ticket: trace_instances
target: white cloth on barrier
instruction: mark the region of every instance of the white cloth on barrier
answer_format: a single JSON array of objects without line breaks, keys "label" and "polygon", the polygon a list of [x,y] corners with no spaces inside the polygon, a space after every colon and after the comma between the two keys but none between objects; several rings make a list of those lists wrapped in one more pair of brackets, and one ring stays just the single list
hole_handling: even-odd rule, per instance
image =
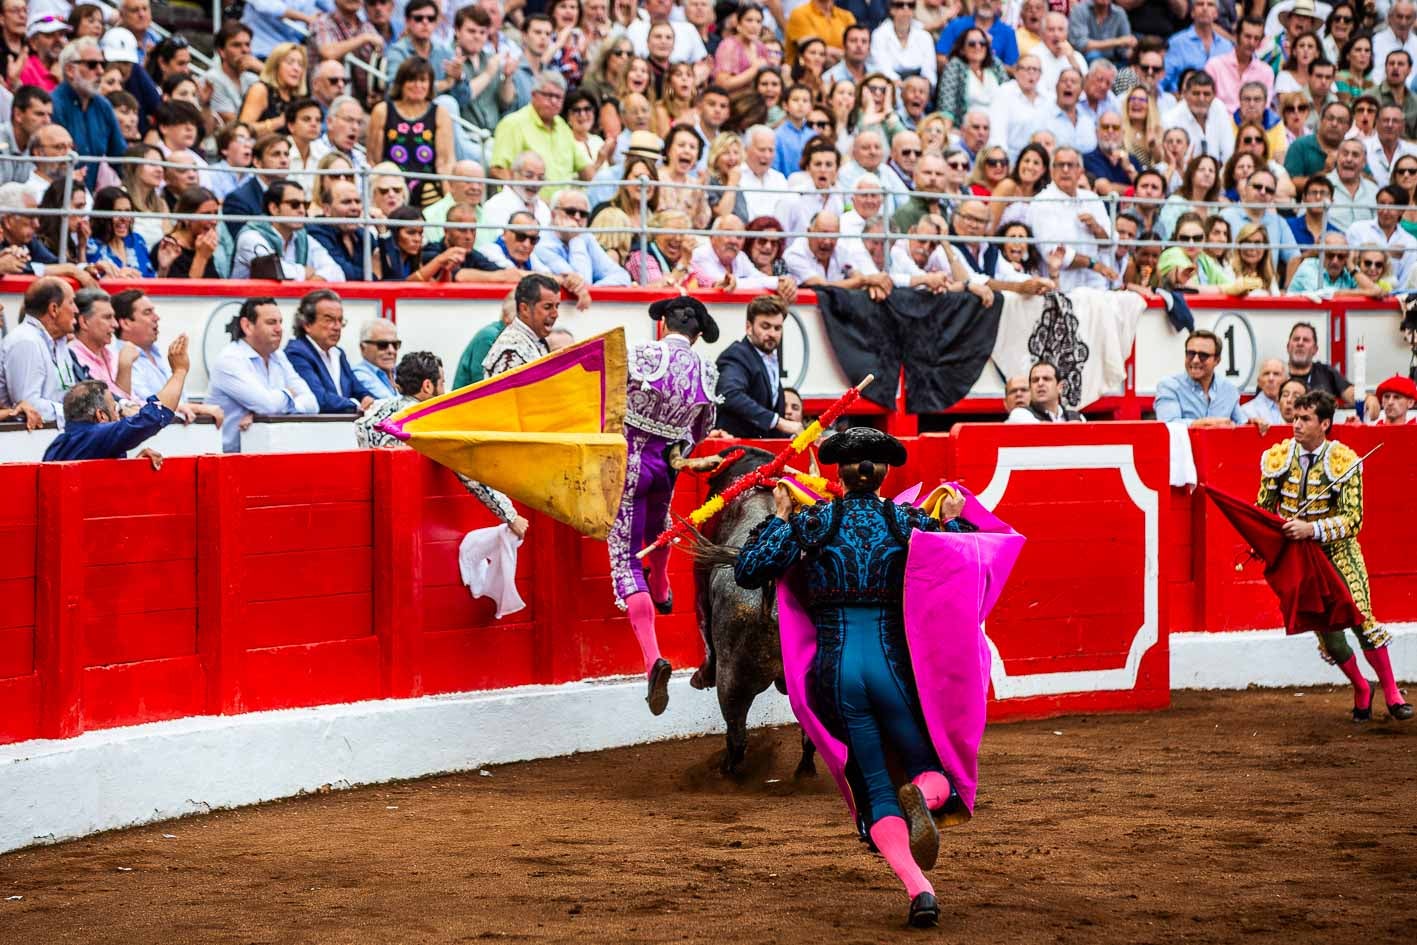
[{"label": "white cloth on barrier", "polygon": [[489,597],[497,603],[496,617],[500,618],[524,609],[526,605],[516,589],[515,580],[518,549],[522,543],[505,524],[469,531],[459,546],[459,563],[462,580],[474,597]]},{"label": "white cloth on barrier", "polygon": [[1198,484],[1198,475],[1189,434],[1189,423],[1185,421],[1174,421],[1166,424],[1169,437],[1169,484],[1174,487],[1192,487]]},{"label": "white cloth on barrier", "polygon": [[[1126,378],[1126,361],[1133,345],[1140,316],[1146,309],[1146,300],[1132,292],[1077,288],[1066,293],[1077,321],[1076,338],[1088,347],[1088,355],[1082,363],[1079,407],[1087,406],[1109,391],[1122,389]],[[1030,352],[1030,341],[1038,328],[1045,302],[1042,296],[1026,296],[1006,292],[993,355],[994,362],[1006,377],[1026,375],[1037,357]]]}]

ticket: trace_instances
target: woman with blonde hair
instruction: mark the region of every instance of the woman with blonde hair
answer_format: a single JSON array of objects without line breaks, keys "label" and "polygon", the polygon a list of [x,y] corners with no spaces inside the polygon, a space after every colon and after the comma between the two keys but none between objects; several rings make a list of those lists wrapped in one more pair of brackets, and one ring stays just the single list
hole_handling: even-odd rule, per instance
[{"label": "woman with blonde hair", "polygon": [[1237,280],[1248,286],[1249,293],[1255,295],[1280,295],[1272,255],[1267,247],[1268,235],[1262,223],[1250,222],[1241,227],[1235,241],[1239,246],[1230,253],[1230,266]]},{"label": "woman with blonde hair", "polygon": [[329,188],[335,181],[355,182],[354,167],[350,159],[340,152],[332,150],[321,158],[316,165],[317,171],[338,171],[342,173],[324,173],[316,175],[315,185],[313,189],[311,211],[310,216],[320,215],[321,205],[326,202]]},{"label": "woman with blonde hair", "polygon": [[697,239],[679,232],[691,227],[691,220],[685,212],[676,209],[657,212],[650,218],[649,227],[656,231],[649,242],[647,255],[640,253],[637,241],[625,264],[626,268],[636,285],[651,287],[687,287],[691,285],[688,265]]},{"label": "woman with blonde hair", "polygon": [[1135,86],[1126,93],[1122,111],[1123,140],[1126,151],[1146,169],[1163,158],[1161,122],[1155,100],[1145,86]]},{"label": "woman with blonde hair", "polygon": [[726,187],[721,193],[710,192],[708,198],[712,207],[712,217],[720,217],[733,214],[746,224],[748,211],[745,197],[738,188],[743,161],[742,142],[740,136],[727,132],[720,132],[710,145],[706,164],[709,173],[708,184]]},{"label": "woman with blonde hair", "polygon": [[307,64],[305,47],[295,43],[281,43],[274,48],[262,68],[259,81],[247,90],[238,115],[238,120],[252,127],[254,136],[281,131],[285,128],[285,109],[292,101],[307,96]]},{"label": "woman with blonde hair", "polygon": [[938,113],[933,113],[922,118],[917,124],[915,130],[921,141],[922,153],[933,151],[939,153],[943,153],[949,145],[949,128],[944,116]]},{"label": "woman with blonde hair", "polygon": [[968,190],[976,196],[991,196],[999,185],[1009,177],[1010,165],[1006,151],[1002,146],[995,145],[984,148],[976,158],[972,173],[966,182]]},{"label": "woman with blonde hair", "polygon": [[605,232],[595,232],[593,236],[599,246],[619,265],[625,266],[635,242],[633,234],[627,231],[635,226],[628,215],[616,206],[606,206],[595,218],[592,228],[598,230],[605,230]]},{"label": "woman with blonde hair", "polygon": [[[122,164],[122,184],[129,197],[133,210],[138,212],[167,214],[171,212],[159,193],[164,181],[164,169],[155,163],[133,163]],[[152,217],[143,217],[134,219],[133,229],[149,248],[153,246],[164,236],[163,221]],[[162,153],[155,145],[140,144],[129,147],[124,156],[130,160],[162,161]]]},{"label": "woman with blonde hair", "polygon": [[666,138],[672,126],[682,121],[691,122],[694,116],[695,80],[692,64],[685,62],[670,64],[663,85],[663,93],[658,102],[654,104],[651,130],[661,138]]}]

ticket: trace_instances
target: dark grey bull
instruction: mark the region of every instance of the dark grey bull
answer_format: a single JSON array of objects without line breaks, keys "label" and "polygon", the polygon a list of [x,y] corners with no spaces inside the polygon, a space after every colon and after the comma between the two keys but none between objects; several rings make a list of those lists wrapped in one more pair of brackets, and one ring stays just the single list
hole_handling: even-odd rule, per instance
[{"label": "dark grey bull", "polygon": [[[705,688],[716,685],[720,709],[727,726],[727,749],[722,765],[723,773],[736,774],[745,757],[747,745],[747,717],[754,699],[771,685],[786,693],[778,628],[775,586],[758,592],[743,589],[734,582],[732,563],[754,526],[775,512],[772,492],[759,488],[730,503],[712,522],[712,539],[694,548],[697,616],[708,655],[693,684]],[[741,476],[771,461],[772,455],[758,448],[745,448],[745,455],[716,472],[709,480],[710,495],[716,495]],[[802,739],[803,753],[795,774],[799,777],[815,774],[814,747],[804,734]],[[680,462],[687,468],[702,470],[715,468],[722,454]]]}]

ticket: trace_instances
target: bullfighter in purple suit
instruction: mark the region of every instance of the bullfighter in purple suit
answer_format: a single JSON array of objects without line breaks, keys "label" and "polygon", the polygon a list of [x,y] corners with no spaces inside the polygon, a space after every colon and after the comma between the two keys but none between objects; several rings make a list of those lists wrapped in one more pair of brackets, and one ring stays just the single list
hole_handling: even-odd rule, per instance
[{"label": "bullfighter in purple suit", "polygon": [[670,525],[668,513],[675,480],[668,453],[677,445],[684,456],[709,433],[715,423],[717,372],[712,362],[692,350],[692,344],[701,336],[711,344],[720,336],[718,326],[701,302],[685,295],[655,302],[649,309],[650,317],[663,323],[667,333],[661,340],[637,344],[629,355],[627,412],[625,422],[628,451],[625,491],[607,541],[614,592],[619,606],[626,610],[647,671],[649,711],[658,716],[667,706],[671,664],[660,655],[655,628],[655,612],[670,614],[673,604],[667,571],[669,547],[658,550],[641,562],[635,555]]}]

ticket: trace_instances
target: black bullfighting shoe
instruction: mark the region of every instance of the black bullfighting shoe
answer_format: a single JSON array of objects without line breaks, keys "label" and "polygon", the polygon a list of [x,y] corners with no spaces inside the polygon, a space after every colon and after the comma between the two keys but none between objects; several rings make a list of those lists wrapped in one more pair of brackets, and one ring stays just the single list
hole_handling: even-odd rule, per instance
[{"label": "black bullfighting shoe", "polygon": [[1368,681],[1370,693],[1366,708],[1354,708],[1352,711],[1353,722],[1358,723],[1370,721],[1372,717],[1372,705],[1374,701],[1377,687],[1377,683],[1372,681]]},{"label": "black bullfighting shoe", "polygon": [[907,821],[912,856],[918,866],[925,871],[931,869],[937,864],[939,847],[939,831],[920,788],[913,783],[907,783],[898,790],[898,800]]},{"label": "black bullfighting shoe", "polygon": [[648,692],[646,701],[652,714],[656,716],[663,714],[667,707],[669,697],[667,688],[672,672],[671,664],[666,660],[661,658],[656,661],[649,674],[648,683]]},{"label": "black bullfighting shoe", "polygon": [[1414,709],[1412,705],[1406,702],[1388,705],[1388,711],[1391,718],[1396,721],[1407,721],[1412,719],[1414,715]]},{"label": "black bullfighting shoe", "polygon": [[932,928],[938,926],[940,910],[935,895],[929,892],[921,892],[912,899],[909,910],[908,919],[908,925],[917,928]]}]

